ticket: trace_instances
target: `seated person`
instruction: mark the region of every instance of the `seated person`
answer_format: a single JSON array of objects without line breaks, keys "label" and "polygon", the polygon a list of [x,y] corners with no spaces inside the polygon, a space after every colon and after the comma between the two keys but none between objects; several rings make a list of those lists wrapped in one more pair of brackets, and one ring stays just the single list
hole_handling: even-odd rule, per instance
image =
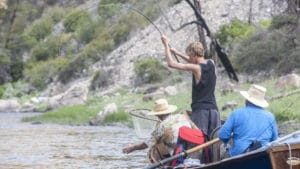
[{"label": "seated person", "polygon": [[277,127],[274,115],[264,109],[266,107],[270,104],[264,99],[266,90],[264,87],[257,85],[252,85],[248,91],[240,91],[240,94],[246,99],[245,103],[246,107],[238,109],[232,112],[228,118],[225,123],[221,128],[219,134],[219,138],[224,142],[225,146],[232,137],[233,141],[233,145],[229,150],[229,156],[234,156],[250,151],[254,150],[260,147],[264,146],[268,143],[277,139],[278,135]]},{"label": "seated person", "polygon": [[[130,153],[136,150],[140,150],[145,149],[149,147],[149,157],[151,162],[157,162],[160,160],[173,155],[173,152],[177,145],[178,135],[180,127],[186,126],[191,128],[193,124],[184,114],[171,114],[177,110],[177,106],[173,105],[169,105],[166,99],[160,99],[155,101],[155,105],[152,111],[147,114],[150,115],[154,115],[159,118],[160,122],[156,128],[151,134],[151,138],[150,139],[135,145],[128,146],[122,149],[123,153]],[[157,158],[156,155],[160,156],[160,159],[154,159]]]}]

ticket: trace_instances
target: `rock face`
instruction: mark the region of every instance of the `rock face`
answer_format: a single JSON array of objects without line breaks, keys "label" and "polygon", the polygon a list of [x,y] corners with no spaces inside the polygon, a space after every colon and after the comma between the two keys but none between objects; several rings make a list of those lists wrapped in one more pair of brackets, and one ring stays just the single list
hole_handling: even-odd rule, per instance
[{"label": "rock face", "polygon": [[48,98],[45,104],[47,104],[50,109],[56,108],[61,106],[83,104],[87,101],[88,91],[88,82],[90,81],[84,81],[86,82],[77,83],[71,86],[64,92],[53,96]]},{"label": "rock face", "polygon": [[293,87],[296,88],[300,87],[300,76],[296,74],[292,73],[293,74],[288,74],[280,77],[276,82],[275,87],[278,90],[283,90],[289,87]]},{"label": "rock face", "polygon": [[[118,48],[109,54],[106,62],[99,62],[93,65],[95,70],[102,68],[112,70],[112,77],[113,85],[134,87],[134,82],[135,76],[133,64],[137,59],[144,57],[152,57],[164,60],[164,52],[159,33],[152,24],[146,28],[139,32],[127,42],[123,44]],[[222,1],[212,0],[203,0],[201,2],[203,18],[204,17],[212,33],[216,32],[220,25],[228,23],[235,18],[255,23],[262,19],[270,18],[272,15],[277,14],[285,8],[285,4],[275,5],[272,0],[226,0]],[[179,50],[184,51],[187,44],[193,41],[198,41],[197,29],[195,25],[191,25],[175,32],[170,28],[178,28],[183,24],[195,20],[193,11],[185,1],[180,1],[182,2],[169,9],[164,9],[162,11],[165,15],[159,18],[154,22],[160,30],[170,38],[170,44]]]},{"label": "rock face", "polygon": [[[160,34],[153,25],[150,25],[143,30],[138,32],[128,41],[121,45],[107,56],[105,61],[98,62],[91,66],[92,71],[96,72],[100,69],[110,72],[110,76],[112,83],[107,90],[111,90],[113,88],[123,86],[131,88],[134,88],[135,78],[134,66],[133,65],[137,59],[145,57],[152,57],[160,59],[165,63],[164,59],[165,59],[163,47],[160,38]],[[216,0],[203,0],[201,2],[203,18],[204,17],[211,32],[215,33],[220,25],[228,23],[234,18],[236,18],[254,23],[260,20],[269,18],[285,9],[285,4],[274,5],[272,0],[226,0],[222,1]],[[162,9],[161,16],[156,20],[154,22],[160,30],[170,38],[170,44],[175,48],[183,52],[189,42],[198,41],[197,27],[194,25],[187,26],[180,30],[174,32],[173,30],[178,28],[183,24],[195,20],[193,11],[185,1],[181,1],[179,4],[169,9]],[[63,105],[68,105],[84,103],[88,93],[88,89],[90,85],[88,79],[86,84],[78,88],[78,81],[82,81],[84,79],[79,79],[76,81],[71,83],[66,86],[61,86],[57,84],[49,88],[45,95],[42,96],[49,106],[54,108]],[[91,8],[97,5],[98,1],[94,0],[85,1],[85,4],[79,6],[79,8],[89,10],[89,12],[93,12],[96,8]],[[62,1],[60,5],[64,6],[70,3],[78,4],[82,4],[82,0],[68,1]],[[62,25],[56,25],[55,30],[53,34],[63,31]],[[167,93],[171,95],[176,91],[170,89],[165,91]],[[189,79],[186,81],[190,81],[190,75]]]}]

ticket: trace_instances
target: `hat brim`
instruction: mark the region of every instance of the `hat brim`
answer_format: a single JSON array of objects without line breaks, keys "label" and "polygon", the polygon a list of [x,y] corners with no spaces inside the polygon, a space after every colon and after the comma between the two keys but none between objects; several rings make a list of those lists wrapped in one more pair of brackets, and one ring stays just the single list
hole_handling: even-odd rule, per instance
[{"label": "hat brim", "polygon": [[259,100],[255,98],[249,96],[248,92],[246,91],[240,91],[240,94],[247,100],[253,104],[258,106],[261,107],[265,108],[269,106],[269,103],[265,100]]},{"label": "hat brim", "polygon": [[149,115],[160,115],[169,114],[175,112],[177,110],[177,106],[173,105],[168,105],[168,109],[167,109],[163,111],[153,111],[152,109],[152,111],[147,114]]}]

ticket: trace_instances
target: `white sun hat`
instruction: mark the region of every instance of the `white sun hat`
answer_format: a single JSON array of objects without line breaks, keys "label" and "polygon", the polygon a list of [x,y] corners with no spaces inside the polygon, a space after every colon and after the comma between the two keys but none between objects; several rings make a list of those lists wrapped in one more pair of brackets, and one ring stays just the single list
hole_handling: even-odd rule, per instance
[{"label": "white sun hat", "polygon": [[177,110],[177,106],[173,105],[169,105],[167,100],[165,99],[159,99],[155,101],[155,103],[154,107],[151,112],[148,113],[148,115],[161,115],[168,114],[172,113]]},{"label": "white sun hat", "polygon": [[269,104],[265,99],[266,88],[258,85],[252,84],[254,85],[251,85],[248,91],[240,91],[240,94],[247,100],[255,105],[259,106],[264,108],[269,106]]}]

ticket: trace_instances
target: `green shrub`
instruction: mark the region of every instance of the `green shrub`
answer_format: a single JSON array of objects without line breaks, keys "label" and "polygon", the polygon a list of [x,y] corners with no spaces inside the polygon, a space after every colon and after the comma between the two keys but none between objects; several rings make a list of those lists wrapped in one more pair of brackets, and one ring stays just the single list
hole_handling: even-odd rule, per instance
[{"label": "green shrub", "polygon": [[299,23],[299,18],[298,20],[297,16],[289,15],[277,15],[272,18],[272,21],[270,26],[270,30],[279,29],[287,25],[297,25],[298,21]]},{"label": "green shrub", "polygon": [[268,29],[271,25],[272,21],[269,19],[267,20],[263,20],[259,21],[259,26],[260,24],[263,28]]},{"label": "green shrub", "polygon": [[67,60],[67,59],[60,57],[46,61],[34,62],[31,64],[35,66],[28,66],[25,70],[25,79],[27,79],[32,85],[38,89],[44,89],[48,83],[52,82],[53,78],[59,73],[61,69],[65,67],[68,61]]},{"label": "green shrub", "polygon": [[60,81],[65,84],[71,80],[72,78],[76,77],[76,73],[81,71],[85,66],[85,61],[83,56],[81,55],[80,55],[67,63],[67,64],[59,73],[58,77],[59,81]]},{"label": "green shrub", "polygon": [[59,56],[61,49],[65,46],[68,41],[70,37],[64,34],[57,36],[51,36],[47,38],[44,42],[40,43],[33,48],[32,55],[35,60],[39,61],[43,61],[47,60],[51,58],[55,58],[55,57]]},{"label": "green shrub", "polygon": [[60,72],[59,76],[59,80],[64,83],[66,83],[72,79],[78,77],[79,74],[81,74],[82,70],[88,67],[88,65],[97,61],[101,59],[104,59],[104,57],[107,53],[113,49],[114,45],[113,39],[110,37],[109,33],[104,30],[103,31],[103,32],[99,34],[97,38],[92,41],[88,44],[86,46],[72,61],[70,61],[68,65]]},{"label": "green shrub", "polygon": [[4,64],[5,65],[9,64],[10,63],[9,52],[8,50],[0,48],[0,63]]},{"label": "green shrub", "polygon": [[113,113],[106,116],[104,120],[104,123],[121,122],[128,121],[129,117],[128,113],[127,113],[123,111],[120,112],[114,113]]},{"label": "green shrub", "polygon": [[22,61],[18,61],[19,60],[15,61],[12,61],[10,65],[10,74],[12,78],[12,79],[14,82],[22,78],[23,76],[24,63]]},{"label": "green shrub", "polygon": [[286,110],[283,112],[276,112],[275,110],[275,116],[277,121],[281,122],[286,121],[293,120],[297,118],[296,114],[293,114],[295,113],[291,110]]},{"label": "green shrub", "polygon": [[20,44],[17,46],[21,49],[30,49],[35,46],[38,42],[36,38],[27,34],[22,34],[20,37]]},{"label": "green shrub", "polygon": [[5,87],[2,85],[0,85],[0,99],[1,99],[5,91]]},{"label": "green shrub", "polygon": [[116,45],[118,45],[125,41],[126,41],[127,38],[131,30],[130,29],[128,25],[123,23],[119,23],[118,25],[116,24],[112,26],[110,31]]},{"label": "green shrub", "polygon": [[96,33],[96,29],[99,25],[99,24],[92,22],[90,22],[86,24],[86,26],[79,28],[77,32],[76,30],[77,36],[80,42],[87,43],[88,43],[95,37]]},{"label": "green shrub", "polygon": [[161,61],[155,58],[144,58],[137,60],[134,64],[134,68],[135,72],[137,75],[137,84],[149,83],[160,82],[167,76],[167,71],[166,69],[161,62]]},{"label": "green shrub", "polygon": [[274,70],[276,74],[290,73],[293,69],[299,68],[299,52],[299,47],[295,47],[292,40],[283,33],[278,31],[260,31],[253,35],[248,38],[241,40],[236,46],[236,47],[232,53],[235,57],[233,60],[234,67],[243,72],[250,73],[256,73],[261,71],[268,72]]},{"label": "green shrub", "polygon": [[236,40],[236,39],[248,37],[250,35],[254,32],[255,28],[247,23],[241,21],[237,19],[233,19],[229,24],[222,25],[220,28],[220,29],[217,34],[217,38],[219,39],[222,44],[227,43],[229,39]]},{"label": "green shrub", "polygon": [[118,45],[126,41],[130,33],[145,26],[147,22],[143,17],[136,13],[132,11],[128,12],[130,13],[123,14],[119,19],[118,18],[115,22],[111,23],[110,29],[110,33],[113,39],[114,39],[115,45]]},{"label": "green shrub", "polygon": [[111,81],[110,77],[109,72],[102,70],[98,70],[94,75],[92,80],[91,83],[90,88],[91,90],[95,90],[102,87],[106,87],[111,84],[110,81]]},{"label": "green shrub", "polygon": [[6,99],[8,98],[17,97],[19,98],[28,94],[30,89],[30,88],[29,84],[23,81],[19,80],[19,81],[12,83],[6,83],[5,85],[1,86],[5,89],[2,94],[2,98]]},{"label": "green shrub", "polygon": [[51,18],[42,18],[33,22],[31,26],[30,26],[25,30],[25,34],[29,34],[28,35],[33,37],[37,40],[39,41],[43,39],[51,33],[53,25],[53,22]]},{"label": "green shrub", "polygon": [[98,60],[103,58],[103,56],[114,49],[114,41],[111,36],[108,30],[107,29],[103,29],[101,32],[97,32],[97,34],[98,36],[88,44],[86,46],[81,53],[81,55],[85,56],[86,58],[87,59],[93,62],[98,61]]},{"label": "green shrub", "polygon": [[32,55],[33,58],[38,61],[44,61],[50,58],[51,56],[51,52],[46,45],[43,44],[39,44],[33,48]]},{"label": "green shrub", "polygon": [[57,6],[49,8],[47,8],[43,14],[44,15],[43,17],[51,18],[53,22],[53,23],[57,23],[63,19],[61,18],[64,18],[66,11],[65,13],[65,9]]},{"label": "green shrub", "polygon": [[98,6],[98,13],[101,18],[105,20],[110,18],[120,11],[121,7],[119,0],[101,0]]},{"label": "green shrub", "polygon": [[91,18],[88,12],[83,10],[74,10],[70,12],[64,20],[63,22],[64,26],[65,27],[67,32],[73,32],[81,28],[86,26],[86,24],[91,22]]},{"label": "green shrub", "polygon": [[300,46],[293,50],[289,50],[292,52],[287,52],[287,55],[283,56],[279,61],[275,70],[278,75],[290,73],[294,70],[300,68],[299,64],[300,62]]}]

